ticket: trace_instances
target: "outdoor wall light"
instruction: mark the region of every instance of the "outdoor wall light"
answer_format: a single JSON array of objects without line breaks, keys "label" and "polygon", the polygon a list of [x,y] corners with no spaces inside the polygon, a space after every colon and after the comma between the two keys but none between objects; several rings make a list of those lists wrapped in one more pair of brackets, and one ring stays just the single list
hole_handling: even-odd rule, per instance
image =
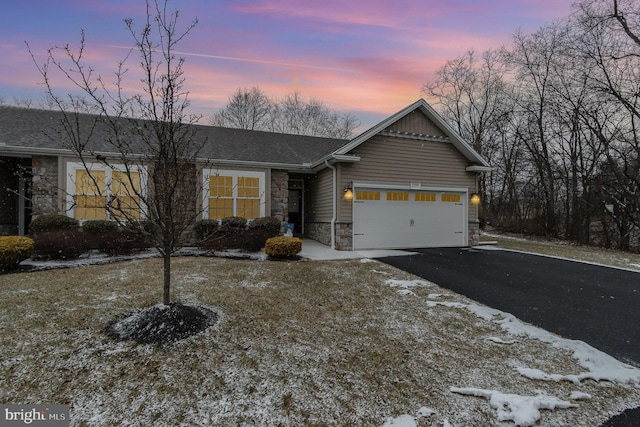
[{"label": "outdoor wall light", "polygon": [[353,193],[352,188],[348,187],[347,186],[344,190],[343,199],[347,201],[349,201],[353,200]]},{"label": "outdoor wall light", "polygon": [[480,204],[481,199],[478,193],[472,193],[470,196],[470,201],[473,205],[477,205]]}]

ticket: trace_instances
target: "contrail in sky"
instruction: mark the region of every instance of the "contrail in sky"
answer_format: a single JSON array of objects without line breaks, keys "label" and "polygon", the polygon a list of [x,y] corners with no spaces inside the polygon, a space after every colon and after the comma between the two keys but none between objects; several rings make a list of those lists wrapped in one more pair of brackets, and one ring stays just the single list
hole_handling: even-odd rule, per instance
[{"label": "contrail in sky", "polygon": [[[189,56],[200,57],[233,61],[264,64],[269,65],[276,65],[293,67],[315,69],[344,72],[353,72],[351,70],[333,67],[328,67],[312,65],[274,61],[255,59],[224,56],[184,52],[174,51],[176,54]],[[111,45],[109,47],[121,49],[132,49],[131,47]]]}]

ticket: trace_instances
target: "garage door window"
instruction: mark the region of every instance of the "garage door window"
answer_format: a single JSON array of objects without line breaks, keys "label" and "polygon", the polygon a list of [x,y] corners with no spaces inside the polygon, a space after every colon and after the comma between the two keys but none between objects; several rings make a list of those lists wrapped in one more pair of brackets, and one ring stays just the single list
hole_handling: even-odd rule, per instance
[{"label": "garage door window", "polygon": [[356,199],[359,200],[380,200],[380,192],[378,191],[356,191]]},{"label": "garage door window", "polygon": [[386,195],[387,202],[388,201],[408,201],[409,199],[409,193],[407,192],[394,192],[388,191]]},{"label": "garage door window", "polygon": [[460,203],[461,201],[461,195],[459,194],[443,193],[441,196],[441,201],[443,202]]},{"label": "garage door window", "polygon": [[434,193],[416,193],[415,196],[415,201],[418,202],[435,202],[436,200],[436,194]]}]

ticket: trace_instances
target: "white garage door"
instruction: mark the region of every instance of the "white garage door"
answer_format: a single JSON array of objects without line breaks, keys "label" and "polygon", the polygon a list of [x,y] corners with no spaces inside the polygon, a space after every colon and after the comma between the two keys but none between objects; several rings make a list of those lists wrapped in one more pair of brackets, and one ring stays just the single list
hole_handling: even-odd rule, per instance
[{"label": "white garage door", "polygon": [[353,235],[354,249],[445,247],[466,246],[468,242],[467,237],[467,216],[466,193],[458,191],[442,191],[382,189],[370,188],[355,188],[353,206]]}]

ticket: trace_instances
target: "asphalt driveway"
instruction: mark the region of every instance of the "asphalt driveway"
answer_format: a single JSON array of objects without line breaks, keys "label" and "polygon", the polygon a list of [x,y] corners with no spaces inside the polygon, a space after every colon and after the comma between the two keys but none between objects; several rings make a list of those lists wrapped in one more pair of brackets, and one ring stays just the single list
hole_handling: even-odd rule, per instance
[{"label": "asphalt driveway", "polygon": [[379,260],[464,295],[490,307],[511,313],[520,319],[566,338],[580,340],[623,361],[640,367],[640,273],[535,255],[525,254],[511,251],[450,248],[416,250],[416,255],[380,258]]},{"label": "asphalt driveway", "polygon": [[[522,320],[569,339],[581,340],[621,361],[640,367],[640,273],[541,256],[508,251],[452,248],[414,249],[415,255],[378,258],[378,260],[406,271],[473,299],[480,303],[512,314]],[[640,407],[628,410],[605,423],[602,427],[623,427],[640,425]]]}]

